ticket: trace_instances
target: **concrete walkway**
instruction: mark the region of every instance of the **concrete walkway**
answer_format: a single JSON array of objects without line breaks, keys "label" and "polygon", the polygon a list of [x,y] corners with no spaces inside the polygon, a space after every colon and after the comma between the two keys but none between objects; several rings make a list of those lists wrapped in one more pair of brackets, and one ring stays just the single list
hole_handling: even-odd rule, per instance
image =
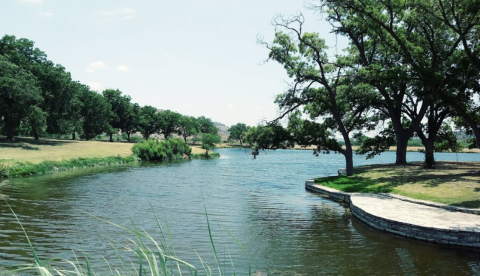
[{"label": "concrete walkway", "polygon": [[374,194],[346,193],[316,184],[312,181],[306,181],[306,189],[312,191],[324,194],[335,200],[343,201],[348,204],[353,215],[365,223],[375,228],[399,235],[432,242],[473,247],[480,247],[480,215],[462,212],[457,211],[468,211],[468,209],[460,208],[455,211],[445,209],[444,207],[452,208],[452,207],[439,204],[422,201],[415,203],[407,201],[404,198],[393,195],[385,194]]}]

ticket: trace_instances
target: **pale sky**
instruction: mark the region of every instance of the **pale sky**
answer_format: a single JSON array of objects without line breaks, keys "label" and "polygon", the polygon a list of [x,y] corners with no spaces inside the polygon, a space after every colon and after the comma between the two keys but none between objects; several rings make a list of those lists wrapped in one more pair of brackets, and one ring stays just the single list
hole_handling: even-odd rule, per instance
[{"label": "pale sky", "polygon": [[[94,90],[101,91],[106,88],[119,89],[141,105],[149,105],[197,117],[202,115],[229,126],[241,122],[255,126],[261,121],[274,119],[277,114],[277,108],[273,101],[276,95],[283,92],[290,81],[282,66],[273,61],[264,64],[269,51],[257,43],[257,36],[263,36],[265,41],[272,42],[275,30],[271,23],[275,15],[295,15],[301,12],[306,18],[305,31],[319,32],[332,48],[338,43],[330,32],[331,28],[320,15],[304,8],[304,0],[197,0],[193,1],[69,0],[0,0],[0,36],[7,34],[34,41],[36,46],[47,54],[49,59],[64,66],[71,74],[73,79],[89,86]],[[338,51],[345,47],[338,46]]]}]

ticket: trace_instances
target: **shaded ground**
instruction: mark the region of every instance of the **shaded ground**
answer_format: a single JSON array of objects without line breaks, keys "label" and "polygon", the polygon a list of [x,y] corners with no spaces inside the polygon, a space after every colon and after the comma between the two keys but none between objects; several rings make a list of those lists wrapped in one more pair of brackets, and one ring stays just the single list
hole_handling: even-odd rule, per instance
[{"label": "shaded ground", "polygon": [[356,168],[354,176],[346,177],[347,176],[322,178],[316,180],[315,182],[319,184],[341,190],[347,192],[376,193],[380,192],[398,194],[417,199],[434,201],[440,203],[471,208],[480,208],[480,162],[437,162],[437,169],[429,170],[423,168],[423,162],[415,162],[405,166],[397,166],[389,164],[385,165],[373,165]]}]

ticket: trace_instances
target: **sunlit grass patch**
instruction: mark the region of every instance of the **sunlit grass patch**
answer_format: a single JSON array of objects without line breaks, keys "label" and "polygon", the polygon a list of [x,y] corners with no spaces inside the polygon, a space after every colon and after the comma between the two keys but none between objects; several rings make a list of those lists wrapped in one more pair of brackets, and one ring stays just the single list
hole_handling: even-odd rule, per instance
[{"label": "sunlit grass patch", "polygon": [[345,176],[321,178],[315,180],[316,183],[346,192],[375,193],[390,193],[402,195],[417,199],[433,201],[440,203],[471,208],[480,208],[480,163],[476,162],[437,162],[437,169],[423,169],[423,162],[414,162],[406,166],[396,166],[391,164],[385,165],[372,165],[355,168],[355,175],[348,177]]}]

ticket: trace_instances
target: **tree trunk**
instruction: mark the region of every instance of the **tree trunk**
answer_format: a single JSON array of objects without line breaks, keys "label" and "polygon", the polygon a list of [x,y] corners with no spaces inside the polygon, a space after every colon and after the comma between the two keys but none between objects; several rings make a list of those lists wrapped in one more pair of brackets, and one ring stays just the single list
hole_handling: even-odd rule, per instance
[{"label": "tree trunk", "polygon": [[34,134],[34,140],[38,141],[39,140],[39,136],[37,131],[35,129],[33,130]]},{"label": "tree trunk", "polygon": [[88,132],[86,132],[85,135],[85,137],[87,141],[90,140],[90,137]]},{"label": "tree trunk", "polygon": [[76,140],[76,133],[74,132],[72,132],[72,140]]},{"label": "tree trunk", "polygon": [[188,136],[184,135],[183,134],[184,142],[187,143],[187,137]]},{"label": "tree trunk", "polygon": [[242,140],[243,139],[239,139],[239,140],[241,147],[243,147]]},{"label": "tree trunk", "polygon": [[14,140],[15,133],[16,129],[16,125],[12,120],[12,119],[7,116],[5,116],[4,119],[4,128],[6,133],[7,139],[8,140]]},{"label": "tree trunk", "polygon": [[406,159],[408,142],[409,137],[403,133],[400,135],[397,134],[396,153],[396,160],[395,164],[398,165],[406,165],[407,163],[407,157]]},{"label": "tree trunk", "polygon": [[109,136],[110,136],[109,142],[113,142],[113,135],[111,132]]},{"label": "tree trunk", "polygon": [[434,139],[427,139],[424,144],[425,148],[425,168],[429,169],[433,169],[435,168],[434,151]]},{"label": "tree trunk", "polygon": [[127,132],[127,140],[130,144],[131,141],[130,139],[131,133],[131,132]]},{"label": "tree trunk", "polygon": [[353,159],[353,152],[352,147],[349,141],[348,142],[348,146],[346,142],[346,151],[344,155],[346,164],[346,170],[347,176],[350,176],[354,174]]}]

